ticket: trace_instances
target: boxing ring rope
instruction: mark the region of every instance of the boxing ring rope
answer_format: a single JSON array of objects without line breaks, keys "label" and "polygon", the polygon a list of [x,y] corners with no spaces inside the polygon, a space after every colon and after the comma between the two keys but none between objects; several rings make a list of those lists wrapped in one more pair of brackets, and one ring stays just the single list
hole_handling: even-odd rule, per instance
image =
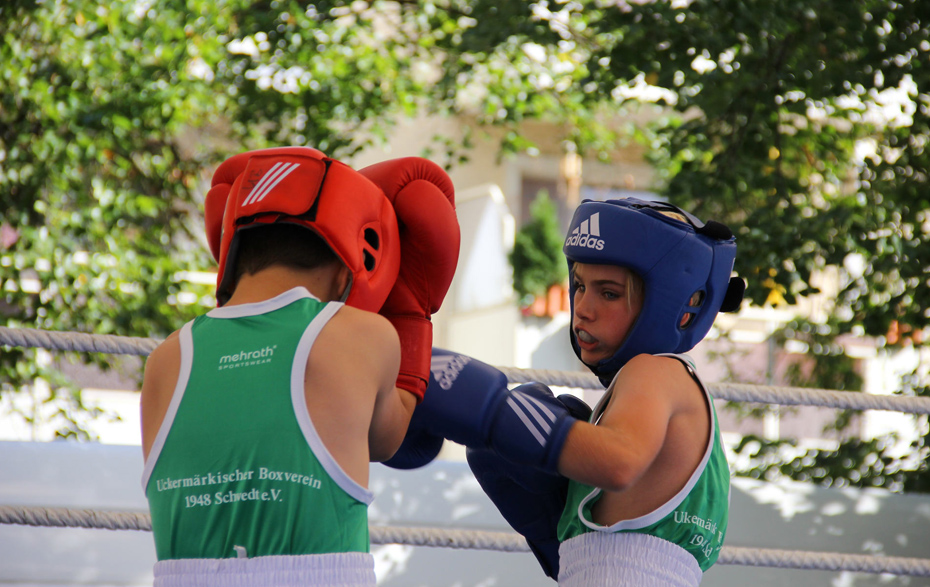
[{"label": "boxing ring rope", "polygon": [[[930,559],[724,546],[718,559],[718,564],[917,576],[930,576]],[[930,415],[930,398],[873,395],[830,390],[741,384],[709,384],[708,388],[715,398],[733,401],[787,405],[802,405],[861,410],[883,410]],[[147,356],[160,341],[148,338],[49,331],[0,326],[0,346]],[[523,537],[515,533],[440,529],[436,528],[371,526],[370,533],[371,544],[391,544],[516,552],[530,552]],[[32,526],[151,531],[150,515],[146,512],[112,511],[13,506],[0,505],[0,523]],[[584,373],[497,367],[514,383],[536,381],[550,385],[586,389],[602,389],[595,375]]]},{"label": "boxing ring rope", "polygon": [[[717,399],[749,403],[760,403],[784,405],[800,405],[859,410],[882,410],[918,414],[930,414],[930,398],[870,394],[820,389],[727,383],[708,383],[708,390]],[[0,326],[0,345],[27,348],[42,348],[50,350],[92,352],[146,356],[158,345],[159,340],[148,338],[52,331],[24,328],[12,328]],[[539,382],[547,385],[599,390],[603,388],[596,377],[591,373],[497,367],[514,383]]]},{"label": "boxing ring rope", "polygon": [[[913,558],[756,548],[723,546],[717,564],[799,569],[804,570],[819,570],[915,576],[930,576],[930,560]],[[422,527],[394,527],[370,526],[370,539],[372,544],[400,544],[404,545],[512,552],[531,552],[523,537],[517,533],[442,529]],[[144,512],[130,512],[10,506],[0,506],[0,524],[13,524],[46,527],[63,527],[123,530],[151,531],[150,516]]]}]

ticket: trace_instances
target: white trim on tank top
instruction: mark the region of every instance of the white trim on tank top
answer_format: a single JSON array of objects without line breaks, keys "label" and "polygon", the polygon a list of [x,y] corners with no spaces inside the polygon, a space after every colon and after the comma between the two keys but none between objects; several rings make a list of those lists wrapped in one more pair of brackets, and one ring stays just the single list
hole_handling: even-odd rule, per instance
[{"label": "white trim on tank top", "polygon": [[[716,422],[712,405],[712,398],[703,383],[690,365],[690,360],[687,355],[669,354],[656,354],[660,356],[674,358],[683,364],[702,391],[706,400],[710,423],[709,437],[705,451],[701,461],[692,473],[684,487],[671,499],[651,512],[639,517],[620,521],[608,526],[599,525],[585,518],[583,514],[584,506],[602,492],[601,488],[596,488],[580,501],[577,514],[581,522],[590,529],[601,532],[616,532],[622,530],[632,530],[644,528],[661,520],[671,513],[681,504],[697,483],[706,468],[713,450],[716,428]],[[595,408],[595,413],[598,420],[603,414],[597,411],[607,405],[608,392],[601,400]]]}]

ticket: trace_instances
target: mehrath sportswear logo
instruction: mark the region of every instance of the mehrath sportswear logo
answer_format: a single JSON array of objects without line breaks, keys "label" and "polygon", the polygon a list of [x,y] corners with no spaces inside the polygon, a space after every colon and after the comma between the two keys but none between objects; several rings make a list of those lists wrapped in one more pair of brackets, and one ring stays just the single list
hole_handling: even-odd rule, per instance
[{"label": "mehrath sportswear logo", "polygon": [[233,354],[221,356],[218,363],[218,370],[229,369],[258,365],[271,362],[276,345],[252,351],[243,351]]},{"label": "mehrath sportswear logo", "polygon": [[260,180],[252,189],[248,197],[243,201],[242,206],[246,206],[260,201],[266,196],[285,178],[301,165],[297,163],[288,163],[278,162],[262,176]]},{"label": "mehrath sportswear logo", "polygon": [[605,241],[596,237],[600,237],[599,224],[599,211],[581,222],[571,233],[566,240],[565,246],[575,246],[594,249],[599,251],[604,249]]}]

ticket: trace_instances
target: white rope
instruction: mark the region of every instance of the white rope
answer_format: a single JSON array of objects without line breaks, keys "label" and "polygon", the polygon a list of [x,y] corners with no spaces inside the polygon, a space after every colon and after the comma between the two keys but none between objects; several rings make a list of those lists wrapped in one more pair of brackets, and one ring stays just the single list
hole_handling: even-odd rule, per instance
[{"label": "white rope", "polygon": [[42,348],[51,350],[97,352],[112,354],[123,354],[147,356],[157,345],[160,341],[154,339],[111,335],[90,334],[71,332],[49,331],[27,328],[12,328],[0,326],[0,345],[27,348]]},{"label": "white rope", "polygon": [[734,565],[787,568],[806,570],[820,570],[916,576],[930,576],[930,560],[924,559],[875,555],[858,555],[837,553],[772,549],[761,549],[741,547],[723,547],[717,563],[725,565]]},{"label": "white rope", "polygon": [[422,527],[397,527],[371,526],[369,529],[371,544],[401,544],[415,546],[442,547],[458,549],[489,550],[508,552],[530,552],[529,546],[521,535],[511,532],[494,532],[470,530],[456,530]]},{"label": "white rope", "polygon": [[[819,389],[726,383],[708,384],[708,389],[715,398],[740,402],[785,405],[800,405],[858,410],[882,410],[916,414],[930,414],[930,398],[872,394]],[[25,328],[12,328],[0,326],[0,345],[29,348],[37,347],[53,350],[95,352],[146,356],[156,347],[160,340],[145,338],[49,331]],[[535,381],[548,385],[585,389],[603,389],[598,380],[592,373],[498,367],[514,384]]]},{"label": "white rope", "polygon": [[[731,401],[785,405],[801,405],[859,410],[883,410],[917,414],[930,414],[930,398],[884,395],[810,388],[758,385],[731,383],[708,383],[707,388],[715,398]],[[587,389],[602,389],[598,379],[592,373],[545,370],[519,369],[511,367],[496,367],[506,374],[510,382],[521,383],[536,381],[544,384]]]},{"label": "white rope", "polygon": [[34,526],[86,528],[117,530],[132,530],[151,531],[151,523],[150,516],[147,512],[102,511],[81,509],[11,506],[0,506],[0,523]]},{"label": "white rope", "polygon": [[[930,560],[913,558],[754,548],[725,546],[721,551],[717,564],[816,570],[840,571],[917,576],[930,576]],[[404,545],[512,552],[529,552],[529,548],[523,537],[516,533],[442,529],[423,527],[395,527],[373,526],[369,528],[371,544],[400,544]],[[151,531],[150,515],[144,512],[105,511],[15,506],[0,506],[0,524],[10,524],[49,527],[68,527],[119,530]]]},{"label": "white rope", "polygon": [[[930,560],[909,558],[737,547],[722,548],[718,564],[736,565],[920,576],[930,576]],[[886,410],[920,414],[930,414],[930,398],[876,395],[828,390],[740,384],[709,384],[709,389],[714,396],[724,400],[785,405],[801,405],[862,410]],[[371,544],[390,544],[515,552],[528,552],[529,548],[521,535],[515,533],[456,530],[416,527],[389,527],[371,526],[370,530]],[[18,347],[146,356],[160,343],[157,339],[0,327],[0,345]],[[149,513],[12,506],[0,506],[0,523],[36,526],[152,531]],[[590,373],[498,367],[513,383],[536,381],[549,385],[586,389],[602,389],[598,379]]]}]

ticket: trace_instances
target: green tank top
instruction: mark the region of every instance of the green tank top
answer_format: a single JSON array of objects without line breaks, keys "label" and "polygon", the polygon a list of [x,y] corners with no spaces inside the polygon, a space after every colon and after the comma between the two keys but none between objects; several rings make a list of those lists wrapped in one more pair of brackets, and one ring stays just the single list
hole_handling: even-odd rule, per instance
[{"label": "green tank top", "polygon": [[301,287],[264,302],[218,308],[185,325],[180,332],[181,370],[175,392],[144,469],[143,484],[149,503],[158,560],[358,552],[369,553],[367,508],[373,495],[349,477],[338,465],[322,443],[308,415],[304,392],[307,358],[318,333],[342,304],[320,302]]},{"label": "green tank top", "polygon": [[[655,536],[682,547],[696,559],[703,572],[716,562],[725,537],[728,521],[730,475],[725,453],[721,442],[716,412],[711,397],[698,377],[689,358],[682,355],[660,355],[676,358],[684,364],[707,398],[712,418],[708,445],[702,460],[682,490],[672,499],[652,512],[638,518],[620,521],[610,526],[600,526],[592,521],[591,510],[603,490],[570,480],[566,505],[558,525],[558,537],[560,543],[588,532],[639,533]],[[591,421],[596,423],[608,398],[604,396],[592,415]]]}]

